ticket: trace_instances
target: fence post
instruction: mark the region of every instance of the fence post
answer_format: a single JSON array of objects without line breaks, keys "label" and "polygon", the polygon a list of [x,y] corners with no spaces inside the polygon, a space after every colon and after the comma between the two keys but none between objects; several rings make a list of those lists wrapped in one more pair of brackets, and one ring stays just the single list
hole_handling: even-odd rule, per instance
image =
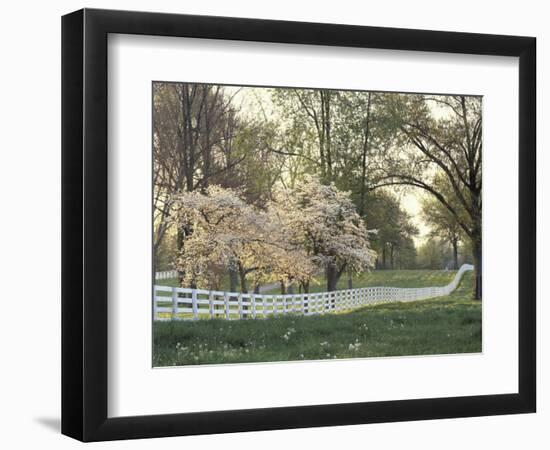
[{"label": "fence post", "polygon": [[230,313],[229,302],[228,293],[226,292],[224,292],[224,302],[226,319],[230,320]]},{"label": "fence post", "polygon": [[173,320],[177,320],[178,304],[178,295],[177,291],[175,287],[172,287],[172,314],[171,319]]},{"label": "fence post", "polygon": [[214,318],[214,298],[213,293],[211,290],[209,293],[209,306],[210,318]]},{"label": "fence post", "polygon": [[192,289],[192,303],[193,319],[196,320],[198,319],[198,313],[197,294],[196,289]]},{"label": "fence post", "polygon": [[238,308],[239,318],[242,319],[243,317],[243,312],[242,297],[242,293],[239,293],[238,298]]}]

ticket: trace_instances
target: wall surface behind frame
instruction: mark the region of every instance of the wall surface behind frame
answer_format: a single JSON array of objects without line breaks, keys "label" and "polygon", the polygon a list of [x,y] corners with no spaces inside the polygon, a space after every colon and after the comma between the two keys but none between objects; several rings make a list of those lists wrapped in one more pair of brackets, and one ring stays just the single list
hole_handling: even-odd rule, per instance
[{"label": "wall surface behind frame", "polygon": [[[3,211],[0,236],[4,314],[0,314],[0,341],[3,371],[0,386],[2,432],[0,442],[3,448],[31,448],[39,445],[44,448],[69,449],[80,447],[79,443],[59,434],[60,410],[60,60],[60,15],[82,7],[125,9],[310,21],[537,36],[538,40],[538,96],[539,151],[550,136],[542,110],[550,108],[550,31],[547,26],[548,13],[543,2],[528,0],[520,2],[500,2],[498,9],[491,3],[472,0],[450,3],[431,1],[355,2],[351,0],[298,2],[294,0],[267,2],[208,0],[193,2],[118,0],[107,2],[89,0],[85,3],[66,1],[46,2],[30,1],[12,2],[4,7],[0,29],[3,63],[1,72],[2,158],[0,177]],[[535,415],[512,416],[357,426],[184,438],[97,444],[96,448],[178,448],[182,447],[238,449],[313,446],[317,449],[327,449],[342,445],[414,449],[547,448],[550,440],[547,429],[550,418],[550,391],[539,383],[539,412]],[[539,380],[547,379],[550,372],[548,350],[550,330],[541,326],[550,320],[550,306],[539,301]],[[550,169],[549,153],[539,152],[539,230],[550,229],[550,218],[542,206],[542,197],[548,197],[550,183],[542,178],[544,167]],[[550,268],[543,255],[549,249],[550,238],[539,233],[539,275]],[[27,312],[28,303],[18,303],[22,293],[33,299],[31,312]],[[550,290],[550,284],[539,282],[539,299]]]}]

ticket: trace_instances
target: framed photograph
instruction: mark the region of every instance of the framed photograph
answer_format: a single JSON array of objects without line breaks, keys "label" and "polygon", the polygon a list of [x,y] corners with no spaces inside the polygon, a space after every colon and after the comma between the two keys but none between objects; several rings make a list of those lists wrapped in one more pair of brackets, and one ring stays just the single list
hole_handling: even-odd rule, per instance
[{"label": "framed photograph", "polygon": [[311,23],[84,9],[62,17],[62,433],[83,441],[94,441],[535,412],[536,398],[536,197],[535,38]]}]

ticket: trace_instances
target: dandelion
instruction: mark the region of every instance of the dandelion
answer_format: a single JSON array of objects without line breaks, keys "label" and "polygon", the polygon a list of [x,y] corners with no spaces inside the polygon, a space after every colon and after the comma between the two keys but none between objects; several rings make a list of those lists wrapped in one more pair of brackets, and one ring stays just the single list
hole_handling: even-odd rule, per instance
[{"label": "dandelion", "polygon": [[289,340],[292,334],[296,332],[297,331],[293,328],[288,328],[284,335],[281,337],[287,341]]}]

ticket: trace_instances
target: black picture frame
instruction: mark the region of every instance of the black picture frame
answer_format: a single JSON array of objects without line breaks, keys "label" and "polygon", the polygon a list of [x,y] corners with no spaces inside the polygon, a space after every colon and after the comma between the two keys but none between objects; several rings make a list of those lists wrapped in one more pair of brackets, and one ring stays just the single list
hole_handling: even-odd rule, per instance
[{"label": "black picture frame", "polygon": [[[536,402],[536,38],[528,37],[447,32],[234,18],[84,9],[62,17],[62,433],[83,441],[91,441],[326,426],[535,412]],[[248,41],[489,55],[514,56],[519,58],[519,289],[518,293],[519,323],[519,392],[505,394],[289,407],[107,418],[108,387],[107,374],[107,241],[107,37],[109,33]]]}]

